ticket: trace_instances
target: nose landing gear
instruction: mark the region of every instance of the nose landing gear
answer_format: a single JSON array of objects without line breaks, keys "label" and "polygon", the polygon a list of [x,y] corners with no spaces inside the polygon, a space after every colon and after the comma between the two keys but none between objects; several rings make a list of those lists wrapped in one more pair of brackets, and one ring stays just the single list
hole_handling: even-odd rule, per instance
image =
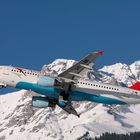
[{"label": "nose landing gear", "polygon": [[0,88],[6,88],[7,85],[2,83],[0,83]]}]

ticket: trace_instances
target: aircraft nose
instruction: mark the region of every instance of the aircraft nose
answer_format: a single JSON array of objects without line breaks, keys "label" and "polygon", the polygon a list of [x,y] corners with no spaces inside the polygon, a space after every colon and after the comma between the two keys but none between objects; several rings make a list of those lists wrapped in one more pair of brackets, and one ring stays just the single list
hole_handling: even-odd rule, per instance
[{"label": "aircraft nose", "polygon": [[3,68],[4,67],[0,66],[0,82],[4,81],[3,80],[3,75],[2,77],[3,72]]}]

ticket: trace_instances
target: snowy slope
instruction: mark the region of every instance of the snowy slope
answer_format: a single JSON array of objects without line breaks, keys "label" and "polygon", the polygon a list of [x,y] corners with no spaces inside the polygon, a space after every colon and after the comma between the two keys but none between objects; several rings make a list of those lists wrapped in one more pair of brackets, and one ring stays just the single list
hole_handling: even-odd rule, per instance
[{"label": "snowy slope", "polygon": [[[101,104],[96,105],[96,104],[88,102],[78,103],[73,103],[77,111],[82,114],[80,118],[75,117],[77,116],[67,114],[58,107],[54,111],[48,108],[46,109],[36,109],[31,107],[31,98],[32,94],[24,90],[19,91],[5,95],[0,95],[0,140],[8,139],[9,140],[55,140],[73,140],[78,138],[82,136],[87,132],[89,132],[90,136],[100,135],[105,132],[126,133],[134,131],[140,131],[140,105],[135,105],[127,106],[127,105],[120,107],[119,106],[115,109],[110,106],[104,106]],[[95,70],[91,71],[87,74],[87,78],[101,82],[109,83],[127,86],[131,84],[140,79],[140,60],[130,65],[123,64],[119,63],[111,66],[106,66],[99,70]],[[57,59],[51,64],[47,66],[45,65],[43,69],[48,72],[55,74],[60,73],[71,66],[75,61],[71,60]]]}]

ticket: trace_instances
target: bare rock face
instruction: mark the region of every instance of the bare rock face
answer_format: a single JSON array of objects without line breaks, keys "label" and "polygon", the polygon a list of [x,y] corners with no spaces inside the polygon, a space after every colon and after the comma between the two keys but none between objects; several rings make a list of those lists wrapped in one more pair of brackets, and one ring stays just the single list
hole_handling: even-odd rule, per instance
[{"label": "bare rock face", "polygon": [[[97,135],[100,135],[105,132],[126,133],[140,130],[139,120],[140,116],[140,105],[122,106],[110,106],[104,105],[88,102],[73,102],[73,105],[76,109],[82,116],[78,119],[75,115],[68,114],[57,106],[55,110],[51,110],[50,108],[42,109],[33,108],[31,105],[31,99],[34,94],[28,91],[22,90],[21,91],[15,92],[0,96],[0,140],[27,140],[25,139],[34,140],[45,140],[43,139],[52,140],[73,140],[79,138],[88,133],[89,136],[93,137]],[[106,66],[99,70],[94,69],[88,72],[83,78],[88,79],[95,81],[114,84],[115,85],[120,85],[127,86],[132,84],[136,81],[140,79],[140,60],[130,65],[122,64],[121,63],[110,66]],[[76,61],[72,60],[57,59],[53,63],[48,65],[44,65],[43,70],[56,74],[60,73],[70,67]]]}]

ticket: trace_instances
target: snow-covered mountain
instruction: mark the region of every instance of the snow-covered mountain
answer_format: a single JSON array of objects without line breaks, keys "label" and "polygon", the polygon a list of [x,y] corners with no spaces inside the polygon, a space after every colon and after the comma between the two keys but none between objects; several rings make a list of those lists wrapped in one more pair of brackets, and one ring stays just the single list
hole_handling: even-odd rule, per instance
[{"label": "snow-covered mountain", "polygon": [[[70,115],[66,113],[58,107],[54,111],[48,108],[46,109],[37,109],[31,107],[31,94],[24,90],[19,91],[8,94],[0,96],[0,140],[64,140],[73,140],[78,138],[82,136],[87,132],[89,132],[89,135],[92,137],[100,135],[105,132],[126,133],[136,131],[140,131],[140,105],[135,105],[127,106],[129,105],[121,106],[117,106],[113,108],[112,106],[106,106],[101,104],[97,104],[88,102],[73,103],[76,109],[81,115],[80,119],[73,115]],[[134,83],[135,81],[140,80],[140,60],[130,65],[123,64],[119,63],[111,66],[106,66],[99,70],[94,70],[89,72],[85,78],[101,82],[115,84],[124,86],[128,86]],[[56,74],[60,73],[68,68],[76,62],[73,60],[58,59],[49,65],[42,67],[45,71]]]}]

